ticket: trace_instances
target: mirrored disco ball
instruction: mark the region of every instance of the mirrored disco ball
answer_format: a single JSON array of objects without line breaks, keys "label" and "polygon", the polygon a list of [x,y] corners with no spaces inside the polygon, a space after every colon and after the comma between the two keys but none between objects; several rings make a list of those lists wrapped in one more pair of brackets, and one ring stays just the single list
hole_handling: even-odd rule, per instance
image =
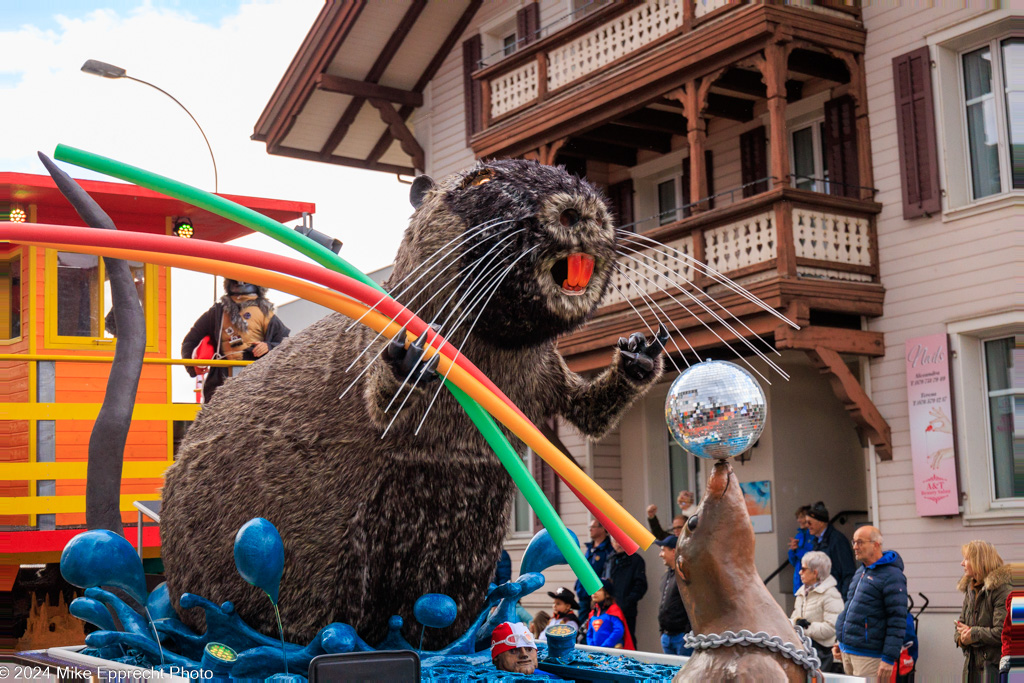
[{"label": "mirrored disco ball", "polygon": [[673,382],[666,400],[666,423],[675,440],[688,452],[698,457],[723,459],[736,456],[749,449],[759,437],[764,427],[766,415],[766,399],[761,387],[750,373],[733,363],[722,361],[707,361],[691,366]]}]

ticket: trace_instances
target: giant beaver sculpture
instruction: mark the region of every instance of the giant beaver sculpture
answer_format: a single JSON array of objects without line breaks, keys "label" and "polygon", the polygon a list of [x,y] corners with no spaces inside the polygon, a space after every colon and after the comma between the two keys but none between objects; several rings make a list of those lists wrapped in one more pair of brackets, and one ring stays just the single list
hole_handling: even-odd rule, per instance
[{"label": "giant beaver sculpture", "polygon": [[[466,630],[483,604],[507,528],[513,484],[496,457],[453,398],[442,390],[418,435],[413,434],[435,393],[437,379],[422,362],[422,338],[408,346],[375,340],[373,333],[337,313],[317,322],[226,383],[193,423],[165,480],[162,515],[163,558],[171,596],[192,592],[218,602],[232,600],[243,619],[266,633],[276,633],[275,617],[266,596],[240,579],[233,567],[232,545],[236,530],[254,516],[274,523],[283,537],[286,559],[279,601],[286,638],[305,643],[329,622],[348,622],[371,644],[386,636],[389,616],[399,614],[411,625],[415,600],[428,591],[448,594],[457,601],[459,616],[448,629],[428,629],[426,647],[437,646]],[[440,329],[536,423],[558,414],[593,439],[602,436],[661,375],[666,332],[649,341],[639,332],[614,349],[610,367],[592,380],[570,371],[554,345],[557,337],[581,326],[600,303],[616,263],[616,236],[606,203],[598,189],[560,169],[520,160],[487,162],[436,183],[422,175],[412,185],[413,214],[386,288],[410,290],[397,298]],[[201,630],[203,615],[181,611],[183,621]],[[455,332],[450,324],[461,316],[466,323]],[[345,369],[369,346],[350,372]]]}]

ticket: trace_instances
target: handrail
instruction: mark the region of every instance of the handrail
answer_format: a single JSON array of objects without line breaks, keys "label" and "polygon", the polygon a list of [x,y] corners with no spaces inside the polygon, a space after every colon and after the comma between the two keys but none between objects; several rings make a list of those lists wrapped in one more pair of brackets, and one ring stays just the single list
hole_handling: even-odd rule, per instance
[{"label": "handrail", "polygon": [[[838,520],[841,524],[845,524],[849,516],[854,515],[867,515],[869,511],[863,510],[843,510],[833,516],[829,522],[830,525]],[[762,581],[766,585],[780,573],[784,569],[790,565],[788,558],[783,561],[778,568],[771,573],[768,577]]]},{"label": "handrail", "polygon": [[[114,356],[76,356],[45,354],[0,354],[0,362],[11,361],[42,361],[112,363]],[[255,362],[247,360],[238,361],[234,360],[155,358],[146,358],[142,361],[146,364],[162,365],[200,366],[205,367],[225,367],[248,366]]]}]

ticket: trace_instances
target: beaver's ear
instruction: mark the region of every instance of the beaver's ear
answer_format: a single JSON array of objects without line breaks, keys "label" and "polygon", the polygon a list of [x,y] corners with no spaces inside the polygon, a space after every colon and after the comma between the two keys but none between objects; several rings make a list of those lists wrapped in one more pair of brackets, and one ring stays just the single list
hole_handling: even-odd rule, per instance
[{"label": "beaver's ear", "polygon": [[432,178],[426,175],[418,175],[413,182],[410,191],[410,202],[414,208],[419,208],[422,203],[426,193],[433,189],[436,185]]}]

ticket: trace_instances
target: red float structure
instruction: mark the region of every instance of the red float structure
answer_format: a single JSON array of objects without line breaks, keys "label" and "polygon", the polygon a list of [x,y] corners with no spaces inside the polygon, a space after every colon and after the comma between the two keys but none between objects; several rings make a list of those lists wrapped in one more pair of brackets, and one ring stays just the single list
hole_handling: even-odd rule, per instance
[{"label": "red float structure", "polygon": [[[110,306],[109,286],[105,286],[103,261],[99,257],[0,242],[0,593],[12,590],[20,565],[55,562],[67,541],[85,526],[85,479],[89,435],[102,402],[114,350],[114,337],[105,327]],[[125,524],[137,522],[133,501],[158,498],[164,471],[173,461],[175,445],[202,406],[192,403],[173,403],[171,387],[172,373],[181,373],[177,339],[171,339],[171,268],[134,262],[131,266],[146,316],[147,348],[133,421],[126,444],[120,506]],[[252,233],[248,228],[185,203],[133,185],[98,181],[79,181],[121,230],[170,236],[184,220],[193,227],[195,239],[224,243]],[[50,176],[0,172],[0,220],[80,226],[85,225],[57,189]],[[223,196],[283,223],[316,211],[313,203],[229,195]],[[155,526],[144,528],[144,557],[159,557],[159,532]],[[193,292],[189,296],[212,297],[213,293]],[[134,528],[125,535],[136,539]]]}]

